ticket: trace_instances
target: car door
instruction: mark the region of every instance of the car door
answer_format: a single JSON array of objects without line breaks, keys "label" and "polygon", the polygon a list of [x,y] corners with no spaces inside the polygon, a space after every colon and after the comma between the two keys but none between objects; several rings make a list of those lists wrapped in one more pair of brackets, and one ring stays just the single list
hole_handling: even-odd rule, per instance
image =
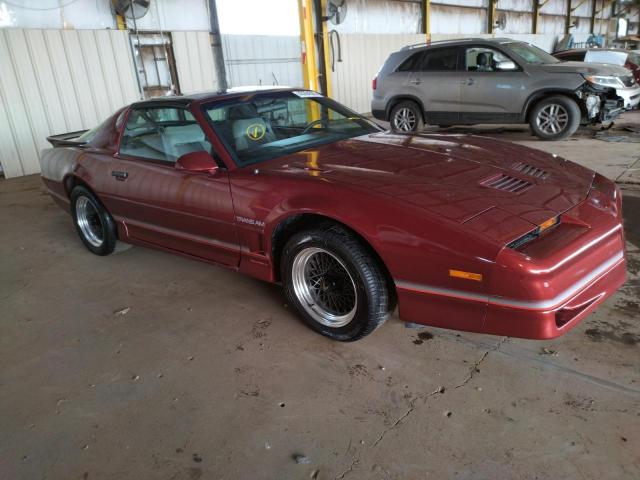
[{"label": "car door", "polygon": [[495,48],[478,45],[470,45],[463,49],[463,59],[465,74],[461,84],[461,98],[462,106],[461,121],[465,123],[507,123],[519,120],[525,101],[530,92],[526,90],[527,76],[523,69],[503,52]]},{"label": "car door", "polygon": [[218,169],[213,172],[192,172],[176,169],[175,165],[178,158],[187,153],[203,150],[213,154],[212,147],[202,129],[190,111],[182,107],[163,106],[159,107],[133,108],[129,114],[121,138],[119,150],[110,163],[110,178],[103,194],[109,210],[124,222],[128,234],[131,239],[162,247],[226,265],[237,266],[239,261],[239,248],[235,225],[228,175],[226,169]]},{"label": "car door", "polygon": [[439,48],[431,48],[418,52],[410,57],[399,67],[399,71],[407,71],[405,91],[409,94],[421,100],[426,113],[426,121],[433,124],[444,123],[453,123],[457,121],[460,108],[460,97],[461,81],[464,77],[464,72],[459,67],[459,47],[441,47]]}]

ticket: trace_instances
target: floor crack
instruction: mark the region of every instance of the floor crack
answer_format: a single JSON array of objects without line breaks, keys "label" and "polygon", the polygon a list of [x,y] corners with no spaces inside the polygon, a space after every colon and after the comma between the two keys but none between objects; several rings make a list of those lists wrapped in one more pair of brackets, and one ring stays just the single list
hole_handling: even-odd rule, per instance
[{"label": "floor crack", "polygon": [[[415,410],[416,406],[415,405],[418,400],[425,399],[425,400],[434,395],[444,393],[446,387],[440,386],[432,392],[416,395],[409,403],[409,407],[407,411],[396,419],[388,428],[384,429],[374,443],[369,448],[374,448],[381,442],[387,433],[394,429]],[[349,474],[355,467],[359,463],[362,451],[360,450],[348,468],[341,474],[334,479],[337,480],[343,480],[347,474]]]},{"label": "floor crack", "polygon": [[354,459],[350,465],[343,473],[336,477],[335,476],[335,480],[343,480],[347,474],[349,474],[359,462],[360,458],[360,452],[358,452],[358,455]]},{"label": "floor crack", "polygon": [[[384,429],[375,441],[369,448],[373,448],[382,442],[386,434],[397,427],[409,416],[415,411],[417,401],[423,399],[425,400],[435,395],[445,393],[445,386],[440,386],[434,391],[417,395],[409,403],[409,408],[401,415],[388,427]],[[468,375],[461,383],[454,387],[459,388],[465,385],[480,371],[479,367],[485,360],[490,353],[499,350],[504,343],[510,338],[504,337],[492,347],[485,351],[477,362],[475,362]],[[359,450],[348,468],[335,478],[335,480],[343,480],[356,466],[360,461],[363,450]]]},{"label": "floor crack", "polygon": [[404,414],[397,418],[393,424],[389,427],[382,431],[378,438],[372,445],[373,448],[378,445],[383,439],[386,434],[390,431],[394,429],[407,417],[415,410],[415,405],[418,400],[422,399],[426,399],[437,394],[444,393],[445,389],[443,386],[439,386],[437,389],[432,392],[418,395],[410,401],[408,410]]},{"label": "floor crack", "polygon": [[498,351],[503,344],[510,338],[508,337],[503,337],[498,343],[484,352],[479,360],[475,362],[473,366],[470,370],[468,375],[462,382],[455,386],[456,389],[465,386],[468,382],[472,380],[475,375],[480,372],[479,366],[484,362],[487,357],[491,352]]}]

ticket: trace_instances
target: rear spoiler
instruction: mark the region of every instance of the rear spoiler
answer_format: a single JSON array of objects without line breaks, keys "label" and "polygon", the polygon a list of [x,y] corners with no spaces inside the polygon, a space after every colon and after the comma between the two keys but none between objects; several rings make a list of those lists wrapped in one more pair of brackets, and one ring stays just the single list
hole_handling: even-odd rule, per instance
[{"label": "rear spoiler", "polygon": [[54,148],[58,147],[71,146],[80,146],[88,143],[84,141],[78,141],[77,138],[89,130],[82,130],[80,131],[72,132],[56,135],[48,136],[47,140]]}]

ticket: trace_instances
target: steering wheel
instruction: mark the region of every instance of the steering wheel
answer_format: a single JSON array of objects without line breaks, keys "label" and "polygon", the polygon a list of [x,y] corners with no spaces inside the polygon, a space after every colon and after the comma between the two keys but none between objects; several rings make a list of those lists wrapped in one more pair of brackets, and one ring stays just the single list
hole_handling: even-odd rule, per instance
[{"label": "steering wheel", "polygon": [[327,118],[321,118],[316,120],[312,121],[305,126],[302,132],[303,135],[307,133],[309,129],[313,128],[315,125],[322,124],[326,124],[328,128],[328,125],[329,122]]}]

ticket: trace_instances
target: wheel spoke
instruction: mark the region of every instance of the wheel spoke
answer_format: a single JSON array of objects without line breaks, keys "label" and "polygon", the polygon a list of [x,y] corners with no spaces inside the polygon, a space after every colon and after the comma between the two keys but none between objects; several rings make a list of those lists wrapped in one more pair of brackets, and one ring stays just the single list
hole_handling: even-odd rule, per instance
[{"label": "wheel spoke", "polygon": [[354,282],[351,275],[347,269],[337,257],[325,250],[317,247],[311,247],[302,251],[296,256],[292,269],[292,279],[295,293],[303,307],[314,319],[323,324],[333,327],[337,327],[348,324],[354,317],[357,304],[357,295]]}]

